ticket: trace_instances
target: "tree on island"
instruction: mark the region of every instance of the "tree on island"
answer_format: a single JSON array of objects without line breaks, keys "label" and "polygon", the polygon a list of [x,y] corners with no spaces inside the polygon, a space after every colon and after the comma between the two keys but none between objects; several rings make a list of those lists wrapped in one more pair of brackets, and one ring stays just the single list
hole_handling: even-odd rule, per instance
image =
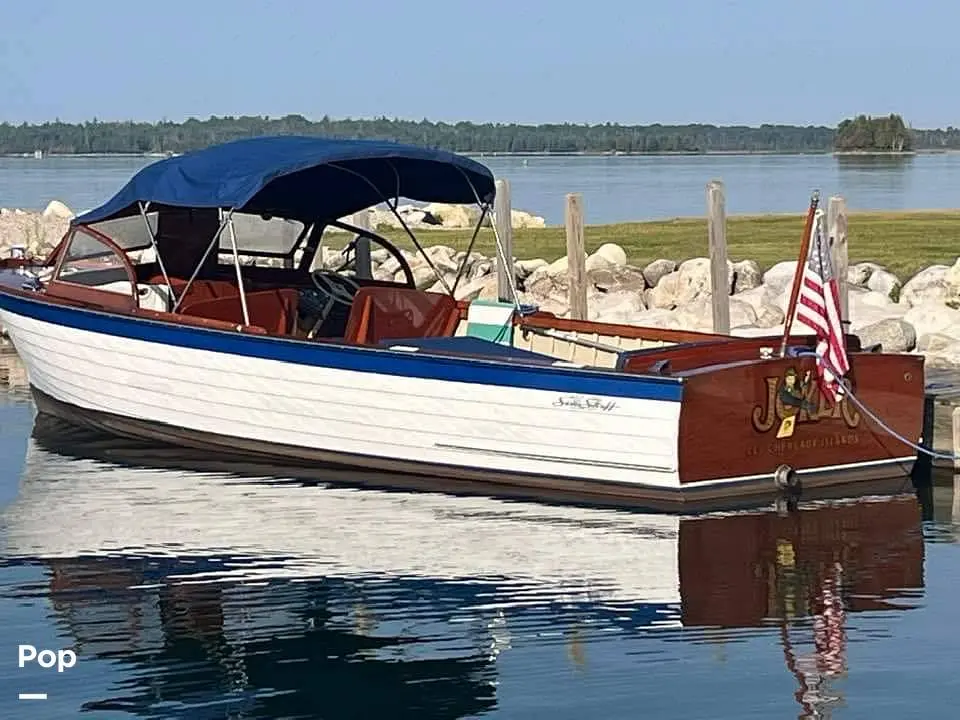
[{"label": "tree on island", "polygon": [[894,114],[884,117],[872,117],[861,114],[854,119],[845,119],[838,126],[833,148],[839,152],[910,152],[913,146],[913,134],[900,115]]}]

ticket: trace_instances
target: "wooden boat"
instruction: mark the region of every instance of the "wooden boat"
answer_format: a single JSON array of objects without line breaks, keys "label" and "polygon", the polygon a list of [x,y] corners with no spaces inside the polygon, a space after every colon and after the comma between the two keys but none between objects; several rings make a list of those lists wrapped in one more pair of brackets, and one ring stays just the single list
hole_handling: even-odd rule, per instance
[{"label": "wooden boat", "polygon": [[[521,490],[533,497],[550,491],[602,502],[674,503],[769,497],[783,484],[814,490],[908,475],[915,459],[911,443],[921,438],[924,385],[923,358],[862,349],[854,336],[845,339],[856,396],[883,420],[883,427],[845,398],[836,404],[805,379],[815,369],[814,336],[780,338],[743,338],[566,319],[512,302],[459,302],[451,294],[418,290],[405,255],[379,234],[337,220],[382,202],[395,212],[400,200],[479,205],[477,232],[492,207],[496,184],[489,168],[460,155],[392,143],[293,137],[243,139],[159,161],[141,170],[107,203],[76,218],[58,247],[42,262],[46,274],[0,286],[0,319],[25,365],[38,410],[115,433],[221,452],[433,477],[455,491],[461,482]],[[406,283],[386,282],[314,268],[318,250],[336,229],[384,247],[404,272]]]}]

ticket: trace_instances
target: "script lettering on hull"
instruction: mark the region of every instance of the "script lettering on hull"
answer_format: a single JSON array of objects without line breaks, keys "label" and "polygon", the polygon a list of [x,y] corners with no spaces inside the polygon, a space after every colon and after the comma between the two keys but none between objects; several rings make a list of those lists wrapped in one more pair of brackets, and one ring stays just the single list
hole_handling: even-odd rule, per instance
[{"label": "script lettering on hull", "polygon": [[823,393],[809,370],[800,373],[795,367],[789,367],[783,376],[766,377],[765,382],[765,392],[763,400],[753,408],[751,418],[753,428],[759,433],[766,433],[776,428],[776,439],[781,440],[793,437],[798,426],[825,421],[842,422],[848,429],[856,429],[860,424],[862,419],[858,410],[845,397],[835,404]]},{"label": "script lettering on hull", "polygon": [[582,410],[597,410],[605,412],[612,411],[617,405],[616,401],[597,397],[591,397],[579,395],[561,395],[552,403],[556,407],[570,408]]}]

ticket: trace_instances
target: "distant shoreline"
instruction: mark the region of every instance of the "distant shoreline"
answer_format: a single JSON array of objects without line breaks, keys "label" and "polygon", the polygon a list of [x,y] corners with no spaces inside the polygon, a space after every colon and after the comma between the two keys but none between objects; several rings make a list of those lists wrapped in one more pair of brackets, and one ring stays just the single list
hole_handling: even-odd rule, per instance
[{"label": "distant shoreline", "polygon": [[[647,152],[633,151],[586,151],[538,152],[482,152],[462,151],[457,153],[469,157],[502,157],[535,158],[558,157],[639,157],[738,156],[814,156],[831,155],[837,157],[905,157],[934,154],[952,154],[960,152],[958,149],[944,148],[926,148],[907,151],[875,151],[867,150],[845,151],[823,150],[810,151],[794,150],[787,151],[755,150],[670,151]],[[89,158],[139,158],[160,160],[177,154],[155,153],[51,153],[36,157],[34,153],[8,153],[0,154],[0,158],[12,159]]]}]

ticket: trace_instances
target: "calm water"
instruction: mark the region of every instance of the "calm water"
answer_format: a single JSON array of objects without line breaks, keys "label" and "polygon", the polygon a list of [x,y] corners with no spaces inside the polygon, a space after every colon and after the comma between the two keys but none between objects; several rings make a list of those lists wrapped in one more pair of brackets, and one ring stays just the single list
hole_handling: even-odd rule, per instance
[{"label": "calm water", "polygon": [[[960,686],[954,663],[960,633],[956,621],[960,560],[951,490],[938,490],[925,522],[913,494],[813,506],[785,515],[764,511],[694,518],[331,487],[248,465],[225,466],[170,450],[85,435],[35,415],[23,392],[0,397],[0,690],[0,718],[704,718],[892,718],[952,716]],[[19,644],[77,651],[77,665],[62,672],[16,666]],[[17,701],[20,692],[46,692],[46,701]]]},{"label": "calm water", "polygon": [[[905,158],[835,158],[829,155],[743,156],[481,158],[497,175],[511,180],[513,207],[543,215],[550,224],[562,224],[565,193],[583,192],[588,223],[600,223],[705,214],[704,186],[710,179],[721,178],[726,184],[728,213],[805,212],[812,188],[820,188],[824,194],[843,194],[852,209],[956,208],[960,194],[960,154],[927,154]],[[41,160],[0,157],[0,207],[42,208],[55,197],[77,211],[94,207],[109,198],[135,171],[152,160],[145,158],[46,158]]]},{"label": "calm water", "polygon": [[[0,392],[0,718],[711,718],[858,718],[951,717],[960,687],[954,663],[960,636],[955,613],[960,585],[960,507],[949,488],[939,488],[921,511],[913,495],[849,503],[812,505],[785,517],[769,511],[692,518],[511,503],[490,499],[345,489],[247,464],[227,466],[177,452],[83,435],[35,417],[26,394]],[[703,184],[716,176],[727,181],[729,212],[803,211],[811,187],[844,194],[853,208],[955,207],[960,193],[960,155],[929,155],[901,161],[840,161],[828,156],[488,159],[489,165],[513,184],[514,205],[560,223],[565,192],[583,191],[590,223],[703,213]],[[42,207],[53,197],[81,210],[105,200],[146,159],[0,159],[0,207]],[[16,666],[18,645],[77,651],[77,665],[63,672]],[[17,701],[21,692],[49,694],[45,701]]]}]

